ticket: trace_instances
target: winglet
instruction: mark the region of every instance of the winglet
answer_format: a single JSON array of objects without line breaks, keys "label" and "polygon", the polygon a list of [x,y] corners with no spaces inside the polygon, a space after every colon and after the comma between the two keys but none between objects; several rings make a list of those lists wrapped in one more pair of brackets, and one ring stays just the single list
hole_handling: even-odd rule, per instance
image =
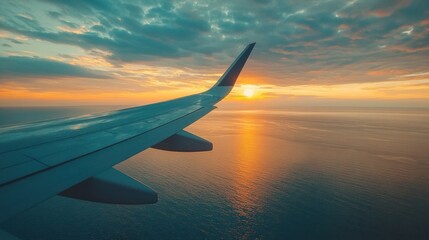
[{"label": "winglet", "polygon": [[236,59],[218,81],[214,86],[215,87],[226,86],[233,87],[242,69],[246,62],[256,43],[255,42],[248,45],[247,46]]},{"label": "winglet", "polygon": [[248,45],[241,53],[220,78],[215,85],[205,92],[206,93],[211,96],[214,100],[213,104],[219,101],[229,94],[233,87],[242,69],[246,62],[256,43],[252,43]]}]

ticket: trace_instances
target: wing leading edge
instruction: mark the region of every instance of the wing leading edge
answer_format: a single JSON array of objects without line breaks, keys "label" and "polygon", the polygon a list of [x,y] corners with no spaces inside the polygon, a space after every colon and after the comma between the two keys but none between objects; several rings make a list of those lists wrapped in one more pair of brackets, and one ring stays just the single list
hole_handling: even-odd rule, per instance
[{"label": "wing leading edge", "polygon": [[[126,203],[133,202],[129,194],[123,199],[113,199],[109,202],[109,188],[129,188],[140,193],[140,203],[145,203],[144,196],[157,196],[148,186],[138,187],[138,182],[126,178],[126,176],[112,170],[113,166],[146,149],[153,146],[167,150],[211,150],[211,143],[194,135],[181,131],[186,127],[199,119],[214,109],[214,105],[226,96],[233,87],[255,44],[255,42],[247,46],[212,88],[202,93],[164,102],[97,115],[43,122],[0,129],[0,223],[25,210],[57,194],[69,195],[70,197],[89,200],[96,199],[100,202]],[[104,194],[99,197],[86,195],[88,191],[86,187],[102,186],[100,192]],[[194,148],[189,145],[193,143],[202,145]],[[151,204],[157,200],[150,200]]]}]

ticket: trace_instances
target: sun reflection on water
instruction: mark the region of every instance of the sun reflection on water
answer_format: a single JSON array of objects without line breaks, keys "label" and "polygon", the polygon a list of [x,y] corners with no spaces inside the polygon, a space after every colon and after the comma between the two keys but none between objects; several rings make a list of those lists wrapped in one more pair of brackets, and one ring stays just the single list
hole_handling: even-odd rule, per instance
[{"label": "sun reflection on water", "polygon": [[243,113],[240,117],[240,123],[237,130],[238,136],[236,143],[236,156],[234,180],[231,200],[235,210],[240,217],[251,218],[255,211],[260,207],[261,189],[258,189],[258,174],[260,167],[260,163],[262,154],[261,151],[263,151],[258,140],[262,126],[257,124],[252,113]]}]

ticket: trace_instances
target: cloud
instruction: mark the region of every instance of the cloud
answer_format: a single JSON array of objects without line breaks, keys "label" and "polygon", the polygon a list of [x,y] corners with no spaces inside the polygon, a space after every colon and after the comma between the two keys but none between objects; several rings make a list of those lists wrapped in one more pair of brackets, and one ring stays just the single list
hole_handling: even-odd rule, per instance
[{"label": "cloud", "polygon": [[7,81],[13,80],[14,78],[19,77],[31,78],[38,77],[72,77],[95,78],[108,78],[110,77],[101,72],[78,66],[72,65],[62,62],[39,58],[18,56],[9,56],[7,57],[0,57],[0,80]]},{"label": "cloud", "polygon": [[[56,43],[74,45],[88,50],[93,49],[99,49],[108,51],[112,53],[111,59],[117,61],[123,61],[127,62],[152,59],[154,57],[161,57],[176,58],[188,56],[193,52],[183,48],[176,44],[176,42],[194,42],[196,38],[202,36],[209,30],[209,26],[198,19],[194,17],[183,17],[178,15],[174,15],[174,19],[169,19],[168,23],[158,24],[143,24],[134,18],[124,16],[113,25],[109,24],[111,28],[98,24],[90,27],[91,31],[82,32],[66,31],[64,27],[60,27],[63,31],[57,32],[45,31],[38,21],[31,19],[23,18],[19,16],[16,18],[25,24],[18,23],[14,20],[0,22],[0,28],[15,33],[33,38]],[[76,23],[60,20],[60,23],[65,25],[70,28],[79,28]],[[108,33],[108,36],[102,36],[102,32]],[[88,5],[85,11],[90,11]]]},{"label": "cloud", "polygon": [[53,18],[54,19],[58,19],[62,16],[59,12],[53,11],[49,11],[48,10],[47,15]]},{"label": "cloud", "polygon": [[[404,74],[427,71],[429,51],[429,31],[426,23],[429,4],[426,0],[405,0],[295,1],[235,1],[226,3],[222,1],[143,1],[63,1],[32,2],[33,9],[30,13],[27,7],[17,4],[5,4],[3,12],[4,17],[0,20],[0,29],[18,36],[25,36],[30,39],[24,45],[41,40],[66,50],[69,46],[81,48],[88,56],[99,50],[107,53],[103,57],[117,67],[128,64],[144,64],[196,69],[212,73],[220,73],[233,60],[240,49],[247,43],[257,41],[257,46],[245,71],[258,76],[268,83],[285,86],[290,85],[315,84],[335,84],[357,82],[371,82],[392,80],[397,72]],[[374,71],[384,72],[383,75],[366,74]],[[69,53],[58,52],[56,55]]]},{"label": "cloud", "polygon": [[411,3],[411,0],[383,0],[375,3],[375,4],[369,13],[377,17],[387,17],[391,15],[400,9],[401,9],[407,6]]}]

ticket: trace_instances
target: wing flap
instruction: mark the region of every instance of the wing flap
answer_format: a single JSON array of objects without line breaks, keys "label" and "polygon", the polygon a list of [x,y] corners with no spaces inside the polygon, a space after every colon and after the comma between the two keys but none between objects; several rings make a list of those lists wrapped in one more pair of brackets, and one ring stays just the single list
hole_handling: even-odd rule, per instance
[{"label": "wing flap", "polygon": [[45,144],[23,150],[21,151],[25,154],[51,167],[62,163],[97,150],[102,148],[113,144],[121,140],[118,136],[104,131],[100,131],[102,132],[97,132],[63,140]]},{"label": "wing flap", "polygon": [[6,168],[0,170],[0,185],[16,179],[43,170],[47,168],[47,166],[43,164],[33,160],[26,162],[22,163]]},{"label": "wing flap", "polygon": [[0,170],[6,168],[19,164],[33,160],[27,156],[24,155],[20,153],[14,152],[10,152],[12,153],[6,153],[0,154]]},{"label": "wing flap", "polygon": [[24,154],[17,152],[9,152],[11,153],[0,154],[0,186],[8,182],[13,180],[36,172],[47,168],[47,166],[39,162],[34,159],[24,155]]}]

